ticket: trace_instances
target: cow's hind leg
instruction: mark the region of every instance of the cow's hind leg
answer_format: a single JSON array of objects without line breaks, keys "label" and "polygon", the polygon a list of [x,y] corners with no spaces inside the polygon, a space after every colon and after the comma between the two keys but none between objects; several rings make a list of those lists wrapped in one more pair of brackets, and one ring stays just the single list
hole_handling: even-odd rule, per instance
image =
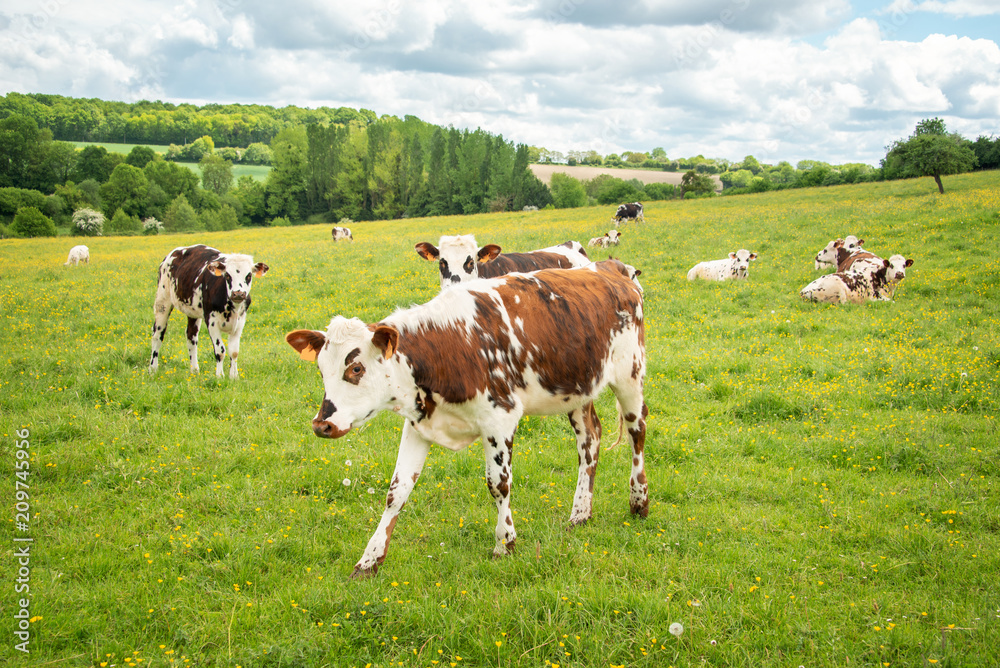
[{"label": "cow's hind leg", "polygon": [[582,524],[589,520],[592,514],[593,493],[598,461],[602,429],[592,401],[585,406],[572,412],[568,416],[576,437],[578,453],[578,480],[570,520],[571,524]]},{"label": "cow's hind leg", "polygon": [[407,420],[404,424],[396,465],[386,499],[386,506],[378,526],[369,541],[365,551],[352,572],[352,578],[366,577],[375,574],[385,558],[389,542],[399,514],[420,475],[431,444],[412,427]]},{"label": "cow's hind leg", "polygon": [[172,309],[171,305],[158,300],[154,305],[154,322],[152,327],[151,340],[151,355],[148,369],[150,373],[155,373],[158,369],[160,357],[160,351],[165,334],[169,323],[169,319]]},{"label": "cow's hind leg", "polygon": [[513,436],[519,415],[510,427],[483,434],[483,439],[487,486],[496,504],[498,515],[495,531],[495,546],[493,551],[494,557],[501,557],[513,552],[516,540],[516,533],[510,508],[510,501],[512,477],[512,468],[511,464],[513,445]]},{"label": "cow's hind leg", "polygon": [[186,330],[186,340],[190,363],[190,369],[191,373],[197,374],[200,370],[198,362],[198,336],[201,324],[201,320],[197,318],[193,318],[189,317]]},{"label": "cow's hind leg", "polygon": [[644,468],[644,449],[646,430],[645,418],[648,414],[648,409],[643,400],[641,381],[629,382],[625,387],[615,388],[621,418],[632,449],[632,463],[629,486],[630,490],[630,508],[632,513],[646,518],[649,509],[648,496],[648,484]]}]

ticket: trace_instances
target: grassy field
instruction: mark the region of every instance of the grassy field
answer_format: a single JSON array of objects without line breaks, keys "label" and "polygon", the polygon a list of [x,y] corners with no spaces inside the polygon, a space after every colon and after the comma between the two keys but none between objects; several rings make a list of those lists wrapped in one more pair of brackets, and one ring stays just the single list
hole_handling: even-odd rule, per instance
[{"label": "grassy field", "polygon": [[[590,524],[568,530],[577,463],[574,442],[565,417],[525,418],[515,440],[512,494],[520,550],[504,560],[491,559],[495,510],[485,485],[480,444],[456,454],[436,447],[396,527],[387,560],[375,579],[347,580],[381,514],[402,424],[389,414],[336,441],[316,439],[309,426],[323,393],[315,366],[301,361],[282,339],[292,328],[323,328],[336,312],[374,322],[398,307],[427,300],[438,291],[437,267],[417,257],[413,243],[468,231],[512,251],[598,236],[608,230],[611,207],[353,224],[354,242],[333,244],[326,225],[183,236],[89,239],[90,266],[64,267],[70,239],[0,240],[1,448],[10,530],[2,548],[0,661],[27,666],[748,666],[990,666],[1000,645],[1000,450],[996,418],[1000,402],[1000,276],[995,257],[1000,225],[1000,173],[947,177],[943,196],[929,179],[647,204],[645,226],[628,226],[614,255],[640,268],[646,293],[649,516],[641,521],[628,514],[629,451],[614,442],[614,403],[609,393],[598,405],[606,436]],[[174,314],[157,377],[146,373],[157,264],[173,247],[202,242],[264,261],[272,270],[254,286],[254,303],[242,341],[239,381],[216,380],[204,335],[199,376],[188,373],[181,316]],[[815,277],[811,258],[830,238],[857,233],[872,251],[915,259],[893,302],[835,307],[804,303],[797,291]],[[760,253],[745,283],[691,284],[684,277],[689,266],[743,247]],[[22,608],[29,628],[29,656],[16,649]],[[32,538],[29,558],[17,556],[17,538]],[[31,587],[27,610],[11,582]]]},{"label": "grassy field", "polygon": [[[267,165],[249,165],[235,164],[232,169],[234,182],[244,175],[248,175],[261,182],[265,181],[271,167]],[[105,147],[108,152],[127,155],[137,144],[111,143],[103,142],[99,143],[91,142],[68,142],[80,149],[90,145],[99,145]],[[162,155],[166,154],[168,147],[160,145],[143,145],[152,149],[157,153]],[[192,169],[201,176],[200,164],[181,162],[177,163]]]}]

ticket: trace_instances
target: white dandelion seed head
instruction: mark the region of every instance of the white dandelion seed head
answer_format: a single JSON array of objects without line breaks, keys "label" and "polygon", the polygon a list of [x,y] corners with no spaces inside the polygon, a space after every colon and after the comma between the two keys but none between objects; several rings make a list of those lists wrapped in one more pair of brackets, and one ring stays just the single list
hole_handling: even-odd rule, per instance
[{"label": "white dandelion seed head", "polygon": [[680,622],[675,622],[670,625],[668,629],[671,634],[677,637],[681,636],[684,630],[683,626]]},{"label": "white dandelion seed head", "polygon": [[377,492],[376,491],[373,487],[369,487],[367,491],[369,493],[367,494],[373,495]]},{"label": "white dandelion seed head", "polygon": [[351,484],[351,480],[349,478],[345,478],[343,481],[343,485],[348,488]]},{"label": "white dandelion seed head", "polygon": [[349,459],[345,461],[345,466],[347,467],[351,467],[352,465],[352,461]]}]

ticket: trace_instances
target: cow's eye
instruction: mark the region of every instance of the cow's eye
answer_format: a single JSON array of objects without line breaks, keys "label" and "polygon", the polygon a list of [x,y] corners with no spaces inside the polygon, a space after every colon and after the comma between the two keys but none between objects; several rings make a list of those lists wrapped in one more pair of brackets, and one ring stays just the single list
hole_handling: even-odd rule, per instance
[{"label": "cow's eye", "polygon": [[365,369],[364,365],[360,363],[356,363],[347,367],[344,373],[343,379],[347,382],[357,385],[365,373]]},{"label": "cow's eye", "polygon": [[464,264],[463,267],[466,273],[472,274],[475,266],[475,264],[472,258],[473,257],[469,257]]},{"label": "cow's eye", "polygon": [[252,278],[252,274],[248,274],[246,278],[246,283],[248,284],[251,282]]}]

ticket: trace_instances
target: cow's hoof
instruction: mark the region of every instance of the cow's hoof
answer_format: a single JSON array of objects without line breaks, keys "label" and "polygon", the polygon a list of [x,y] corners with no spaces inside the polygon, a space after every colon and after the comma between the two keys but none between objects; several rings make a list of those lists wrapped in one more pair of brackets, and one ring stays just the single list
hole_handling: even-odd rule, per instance
[{"label": "cow's hoof", "polygon": [[571,518],[569,524],[569,529],[572,529],[576,527],[585,525],[589,522],[590,518],[589,516],[587,517],[581,517]]},{"label": "cow's hoof", "polygon": [[631,507],[631,511],[633,515],[637,515],[643,518],[648,517],[649,510],[648,499],[640,504],[633,504]]},{"label": "cow's hoof", "polygon": [[514,553],[515,549],[516,539],[515,540],[496,547],[494,550],[492,555],[494,559],[500,559],[505,557]]},{"label": "cow's hoof", "polygon": [[377,564],[367,568],[362,568],[359,563],[355,567],[350,577],[353,580],[360,580],[373,577],[377,574],[378,568]]}]

